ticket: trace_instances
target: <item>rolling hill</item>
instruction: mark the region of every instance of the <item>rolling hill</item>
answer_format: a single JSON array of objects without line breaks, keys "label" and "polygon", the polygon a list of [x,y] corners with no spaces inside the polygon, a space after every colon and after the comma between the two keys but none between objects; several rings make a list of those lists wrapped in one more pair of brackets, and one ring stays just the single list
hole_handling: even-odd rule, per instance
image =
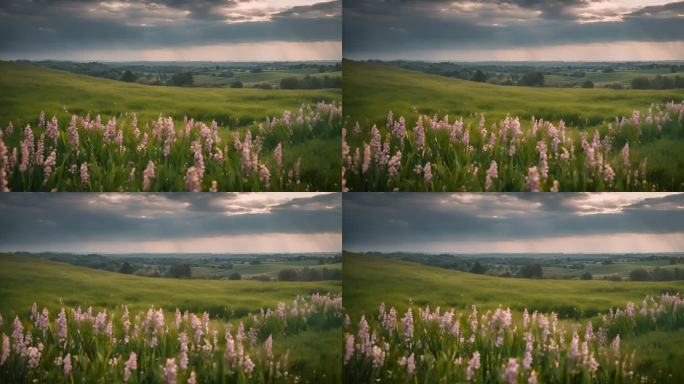
[{"label": "rolling hill", "polygon": [[340,90],[282,90],[190,88],[142,85],[81,75],[24,64],[0,62],[0,121],[3,125],[12,120],[17,127],[36,121],[41,110],[50,116],[54,113],[59,117],[70,117],[71,113],[82,115],[100,113],[105,117],[136,111],[141,122],[156,119],[160,114],[173,116],[177,120],[182,120],[186,116],[205,121],[215,119],[220,125],[239,126],[262,120],[269,116],[280,116],[284,110],[296,111],[302,103],[315,103],[322,100],[340,102]]},{"label": "rolling hill", "polygon": [[375,123],[384,125],[389,110],[393,111],[395,118],[402,115],[407,117],[415,115],[414,109],[427,116],[448,114],[453,118],[483,112],[489,121],[493,119],[502,119],[509,113],[527,121],[533,116],[553,121],[564,119],[568,125],[594,125],[606,120],[611,120],[618,116],[629,116],[634,109],[643,109],[654,103],[662,103],[673,100],[684,101],[684,89],[668,90],[635,90],[542,88],[493,85],[427,74],[421,72],[401,69],[387,65],[344,60],[343,95],[346,115],[363,125]]}]

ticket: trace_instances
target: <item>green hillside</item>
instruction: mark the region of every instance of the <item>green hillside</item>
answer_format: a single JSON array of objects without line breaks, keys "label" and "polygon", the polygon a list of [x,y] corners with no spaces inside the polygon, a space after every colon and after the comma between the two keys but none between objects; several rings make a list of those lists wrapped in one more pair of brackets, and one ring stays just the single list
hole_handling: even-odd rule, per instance
[{"label": "green hillside", "polygon": [[101,114],[105,117],[136,111],[140,122],[156,119],[160,114],[172,116],[180,121],[186,116],[205,121],[215,120],[221,125],[243,125],[262,120],[269,116],[280,116],[284,110],[296,111],[302,103],[315,103],[320,100],[340,102],[340,90],[277,90],[241,89],[190,88],[150,86],[123,82],[81,75],[23,64],[0,62],[0,121],[4,126],[11,119],[17,127],[36,120],[41,109],[48,115],[56,114],[60,117],[70,117],[71,113],[82,115],[88,113]]},{"label": "green hillside", "polygon": [[142,277],[109,272],[32,258],[0,254],[0,313],[8,319],[17,312],[28,313],[34,301],[54,312],[60,307],[59,300],[69,306],[92,306],[96,308],[112,308],[126,303],[132,311],[144,310],[152,305],[171,311],[176,309],[202,312],[207,310],[213,317],[236,318],[263,308],[276,306],[280,301],[289,302],[297,296],[317,292],[340,293],[340,282],[276,282],[180,279]]},{"label": "green hillside", "polygon": [[484,113],[489,121],[501,119],[508,113],[526,120],[533,116],[554,121],[562,119],[570,125],[586,124],[588,120],[592,125],[620,116],[629,116],[633,110],[646,108],[653,103],[663,103],[671,100],[684,101],[684,90],[578,89],[544,88],[501,86],[467,81],[402,69],[386,65],[345,60],[344,65],[343,93],[346,115],[350,116],[350,120],[365,124],[374,123],[385,124],[388,111],[392,110],[396,118],[402,115],[408,118],[415,115],[414,108],[420,113],[430,116],[448,114],[453,118],[474,113]]},{"label": "green hillside", "polygon": [[684,282],[658,282],[551,280],[540,280],[496,277],[473,274],[376,257],[345,253],[343,257],[343,280],[345,309],[353,316],[376,311],[381,302],[404,310],[412,303],[419,306],[469,308],[473,304],[486,309],[494,309],[500,305],[520,312],[525,308],[547,312],[556,311],[560,316],[577,318],[593,316],[600,312],[607,312],[610,308],[623,307],[628,301],[639,302],[647,295],[657,295],[663,292],[684,292]]}]

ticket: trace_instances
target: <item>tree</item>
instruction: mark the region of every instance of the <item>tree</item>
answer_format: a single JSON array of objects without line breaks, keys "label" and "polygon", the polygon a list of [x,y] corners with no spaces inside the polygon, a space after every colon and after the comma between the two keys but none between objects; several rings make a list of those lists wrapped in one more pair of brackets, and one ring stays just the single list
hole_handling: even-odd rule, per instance
[{"label": "tree", "polygon": [[594,84],[591,80],[587,79],[581,83],[581,87],[584,88],[594,88]]},{"label": "tree", "polygon": [[231,81],[230,86],[232,88],[243,88],[243,84],[240,80],[236,80],[232,82]]},{"label": "tree", "polygon": [[119,270],[119,273],[128,274],[132,274],[135,270],[128,262],[124,262],[121,266]]},{"label": "tree", "polygon": [[647,270],[643,269],[635,269],[630,272],[630,280],[637,281],[645,281],[649,280],[649,274]]},{"label": "tree", "polygon": [[593,279],[593,275],[590,272],[586,271],[580,277],[581,280],[591,280]]},{"label": "tree", "polygon": [[648,78],[644,77],[638,77],[640,78],[636,78],[631,81],[631,87],[634,89],[646,89],[650,88],[650,81]]},{"label": "tree", "polygon": [[544,84],[544,76],[542,72],[538,71],[532,71],[524,74],[522,79],[521,81],[522,85],[529,86],[543,86]]},{"label": "tree", "polygon": [[191,72],[179,72],[174,74],[169,81],[168,80],[169,85],[176,86],[193,86],[194,81],[193,76]]},{"label": "tree", "polygon": [[169,276],[176,278],[191,278],[192,274],[191,268],[189,264],[182,263],[180,264],[176,264],[172,265],[168,273]]},{"label": "tree", "polygon": [[229,275],[229,280],[241,280],[242,278],[241,274],[237,272],[234,272]]},{"label": "tree", "polygon": [[128,82],[135,82],[137,78],[135,74],[129,70],[126,70],[122,75],[120,79],[121,81]]},{"label": "tree", "polygon": [[283,281],[294,281],[298,280],[298,274],[296,270],[292,269],[287,269],[285,270],[281,270],[278,275],[278,280]]},{"label": "tree", "polygon": [[476,261],[472,266],[470,270],[471,273],[478,274],[484,274],[486,271],[486,267],[485,267],[478,261]]},{"label": "tree", "polygon": [[477,69],[473,75],[471,79],[472,81],[479,82],[484,82],[487,80],[487,76],[484,72],[479,69]]},{"label": "tree", "polygon": [[519,272],[519,276],[525,278],[543,278],[543,270],[541,265],[537,263],[533,263],[531,264],[527,264],[522,267]]}]

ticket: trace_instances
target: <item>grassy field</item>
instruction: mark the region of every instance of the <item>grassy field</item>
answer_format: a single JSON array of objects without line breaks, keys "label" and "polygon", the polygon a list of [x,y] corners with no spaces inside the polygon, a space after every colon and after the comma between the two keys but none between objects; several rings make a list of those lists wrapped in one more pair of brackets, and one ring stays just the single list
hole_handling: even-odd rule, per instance
[{"label": "grassy field", "polygon": [[292,90],[224,89],[168,87],[148,86],[80,75],[28,65],[0,62],[0,89],[4,90],[0,96],[0,121],[5,126],[11,119],[17,127],[34,122],[41,110],[51,117],[53,113],[60,117],[70,117],[72,112],[80,115],[101,113],[104,118],[128,112],[136,112],[140,122],[156,119],[160,114],[182,120],[186,116],[199,120],[215,120],[221,125],[232,127],[249,125],[256,121],[261,121],[268,116],[280,116],[284,110],[296,110],[301,104],[322,101],[341,101],[340,90]]},{"label": "grassy field", "polygon": [[619,83],[626,87],[630,87],[632,79],[639,78],[652,78],[658,75],[673,78],[678,75],[682,76],[682,73],[671,73],[669,69],[665,68],[658,68],[647,70],[617,70],[610,72],[604,72],[599,70],[593,71],[584,71],[586,76],[580,77],[564,76],[556,74],[545,75],[544,82],[546,86],[564,86],[575,85],[579,86],[584,80],[590,80],[594,83],[594,87],[602,87],[609,84]]},{"label": "grassy field", "polygon": [[331,269],[342,269],[342,263],[335,263],[319,265],[315,262],[311,261],[301,261],[303,262],[293,261],[282,262],[274,261],[269,261],[256,264],[252,264],[247,262],[239,263],[233,263],[233,268],[229,269],[215,268],[203,266],[192,267],[192,273],[194,277],[203,278],[224,278],[231,273],[236,272],[242,275],[243,278],[248,278],[259,275],[266,275],[273,279],[277,279],[279,271],[289,269],[302,269],[306,268],[315,269],[320,269],[324,268]]},{"label": "grassy field", "polygon": [[596,125],[619,116],[629,116],[634,109],[646,108],[652,103],[662,103],[673,100],[678,102],[684,100],[684,89],[674,90],[621,90],[599,89],[562,89],[523,87],[508,87],[479,83],[395,68],[390,66],[344,60],[343,96],[345,105],[345,116],[364,125],[372,124],[385,125],[388,111],[392,110],[396,118],[402,115],[408,118],[417,112],[428,116],[448,114],[452,118],[482,113],[491,121],[503,119],[507,113],[528,121],[532,116],[552,121],[563,119],[567,125]]},{"label": "grassy field", "polygon": [[412,303],[419,306],[425,305],[461,308],[469,308],[473,303],[484,309],[494,309],[501,305],[516,311],[528,310],[555,311],[564,318],[587,318],[610,309],[623,306],[629,301],[639,302],[648,294],[655,295],[664,292],[684,291],[684,282],[628,282],[560,280],[539,280],[485,276],[376,257],[370,257],[346,252],[343,257],[343,278],[345,309],[354,316],[375,311],[381,300],[388,306],[395,306],[399,311],[404,310]]},{"label": "grassy field", "polygon": [[[15,191],[30,190],[110,191],[114,190],[143,191],[141,174],[151,160],[157,168],[155,184],[149,190],[172,191],[186,190],[191,165],[200,170],[199,190],[210,190],[213,178],[217,183],[219,190],[340,190],[340,157],[328,155],[339,150],[339,118],[333,118],[320,102],[341,104],[340,90],[282,90],[191,88],[149,86],[86,76],[28,65],[0,62],[0,122],[7,132],[3,135],[9,160],[15,148],[21,157],[31,158],[27,165],[32,169],[19,175],[18,169],[9,166],[9,189]],[[11,132],[22,132],[29,123],[33,130],[33,146],[40,147],[39,137],[46,129],[39,129],[39,114],[43,111],[48,122],[54,115],[60,127],[54,145],[57,168],[50,173],[42,167],[43,159],[32,159],[34,151],[29,144],[25,157],[20,146],[25,137]],[[108,145],[112,138],[103,137],[102,131],[110,122],[121,143],[115,149]],[[252,152],[241,153],[236,139],[243,140],[248,131],[254,140]],[[80,183],[77,173],[84,162],[92,182]],[[162,132],[159,117],[172,120],[171,134]],[[78,150],[72,150],[70,125],[76,126]],[[89,127],[85,117],[94,118],[102,116],[97,128]],[[190,148],[193,140],[205,143],[204,150],[195,145],[194,155]],[[281,144],[282,161],[274,159],[275,148]],[[51,153],[52,144],[49,139],[45,146],[45,158]],[[190,126],[186,125],[185,117],[195,120]],[[132,122],[135,113],[138,129]],[[5,128],[11,122],[15,129]],[[39,167],[33,171],[33,162]],[[162,181],[159,173],[166,174]],[[212,131],[209,138],[207,127]]]},{"label": "grassy field", "polygon": [[323,77],[327,76],[331,78],[342,76],[342,72],[338,71],[319,73],[315,68],[305,68],[303,69],[277,70],[265,70],[261,72],[239,71],[235,71],[233,77],[227,77],[213,76],[206,74],[202,74],[194,75],[194,86],[219,87],[229,87],[232,82],[237,81],[241,81],[245,87],[249,87],[255,84],[266,83],[276,87],[280,86],[280,79],[295,77],[300,78],[306,76],[319,77]]},{"label": "grassy field", "polygon": [[[684,291],[684,282],[639,283],[635,282],[534,280],[477,275],[382,258],[344,253],[344,296],[345,308],[354,325],[364,314],[369,322],[377,317],[379,303],[384,303],[386,310],[392,307],[397,308],[397,323],[403,324],[405,319],[398,320],[411,307],[415,310],[429,306],[433,311],[439,306],[444,314],[452,308],[463,313],[467,321],[471,305],[476,305],[479,313],[510,307],[517,325],[526,307],[530,314],[535,310],[546,313],[557,312],[561,323],[571,329],[577,320],[580,330],[584,332],[583,324],[589,321],[601,323],[597,315],[607,313],[612,308],[623,308],[630,301],[639,305],[646,295],[659,295],[666,292],[674,293]],[[665,330],[621,331],[623,351],[638,351],[635,364],[636,373],[649,375],[651,382],[677,382],[683,378],[676,362],[682,357],[680,346],[684,339],[684,334],[677,324]],[[447,376],[463,374],[460,367],[449,368],[438,363],[443,357],[455,352],[429,335],[436,329],[422,323],[418,315],[413,315],[417,326],[415,337],[424,339],[433,352],[437,363],[430,368],[416,357],[417,372],[415,376],[419,382],[432,374],[435,381],[438,374]],[[408,379],[401,372],[371,369],[369,365],[359,365],[359,360],[352,360],[357,378],[365,374],[375,377],[397,377],[392,382],[413,382],[410,373]],[[581,376],[571,382],[614,382],[605,377],[588,380],[589,376]],[[505,344],[504,354],[525,345],[524,340]],[[414,347],[400,346],[405,358],[412,348],[420,349],[422,344],[416,343]],[[488,369],[501,372],[499,366],[488,365]],[[545,361],[539,356],[535,355],[535,361]],[[609,362],[600,362],[603,370]],[[489,382],[499,382],[495,375]],[[396,353],[393,346],[387,354]],[[397,365],[393,359],[386,363]],[[437,320],[442,315],[436,312]]]},{"label": "grassy field", "polygon": [[[299,295],[307,296],[314,292],[341,294],[341,282],[298,282],[214,281],[140,277],[96,270],[31,258],[5,255],[0,256],[0,311],[6,324],[10,324],[15,315],[28,318],[33,301],[41,308],[46,307],[54,317],[61,307],[60,300],[67,307],[81,307],[85,310],[90,305],[94,310],[113,309],[126,304],[132,313],[146,310],[153,305],[164,310],[169,318],[173,318],[173,311],[209,312],[211,319],[234,322],[247,319],[248,313],[255,313],[264,308],[275,308],[279,302],[291,303],[293,299]],[[274,350],[280,353],[290,352],[290,362],[292,369],[314,381],[321,380],[335,382],[341,376],[340,358],[341,350],[330,346],[338,346],[341,335],[339,328],[320,330],[306,330],[275,337]]]},{"label": "grassy field", "polygon": [[[684,90],[572,89],[499,86],[449,78],[372,63],[345,61],[343,92],[346,136],[343,145],[344,184],[348,190],[359,191],[604,191],[681,190],[684,186],[684,158],[680,149],[684,144],[684,132],[681,114]],[[629,144],[627,156],[622,155],[625,144]],[[391,110],[392,122],[387,121]]]}]

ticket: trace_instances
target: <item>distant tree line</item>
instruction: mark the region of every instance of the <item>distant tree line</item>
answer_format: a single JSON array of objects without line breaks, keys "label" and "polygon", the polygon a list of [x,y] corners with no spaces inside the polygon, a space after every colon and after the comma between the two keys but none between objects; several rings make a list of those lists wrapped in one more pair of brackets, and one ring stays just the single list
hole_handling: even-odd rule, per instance
[{"label": "distant tree line", "polygon": [[317,76],[310,76],[308,75],[301,78],[293,77],[285,78],[280,81],[280,89],[311,89],[334,88],[341,88],[342,84],[342,80],[341,77],[333,77],[325,76],[321,77]]},{"label": "distant tree line", "polygon": [[300,270],[290,269],[281,270],[278,275],[278,280],[283,281],[309,281],[332,280],[342,280],[342,274],[341,269],[315,268],[305,268]]},{"label": "distant tree line", "polygon": [[684,88],[684,78],[678,75],[673,77],[671,76],[663,76],[659,75],[653,78],[642,77],[636,78],[631,81],[631,87],[634,89],[663,89]]},{"label": "distant tree line", "polygon": [[684,280],[684,269],[676,268],[668,269],[670,268],[656,268],[651,270],[643,269],[636,269],[630,272],[629,278],[633,281],[663,281],[680,280]]}]

